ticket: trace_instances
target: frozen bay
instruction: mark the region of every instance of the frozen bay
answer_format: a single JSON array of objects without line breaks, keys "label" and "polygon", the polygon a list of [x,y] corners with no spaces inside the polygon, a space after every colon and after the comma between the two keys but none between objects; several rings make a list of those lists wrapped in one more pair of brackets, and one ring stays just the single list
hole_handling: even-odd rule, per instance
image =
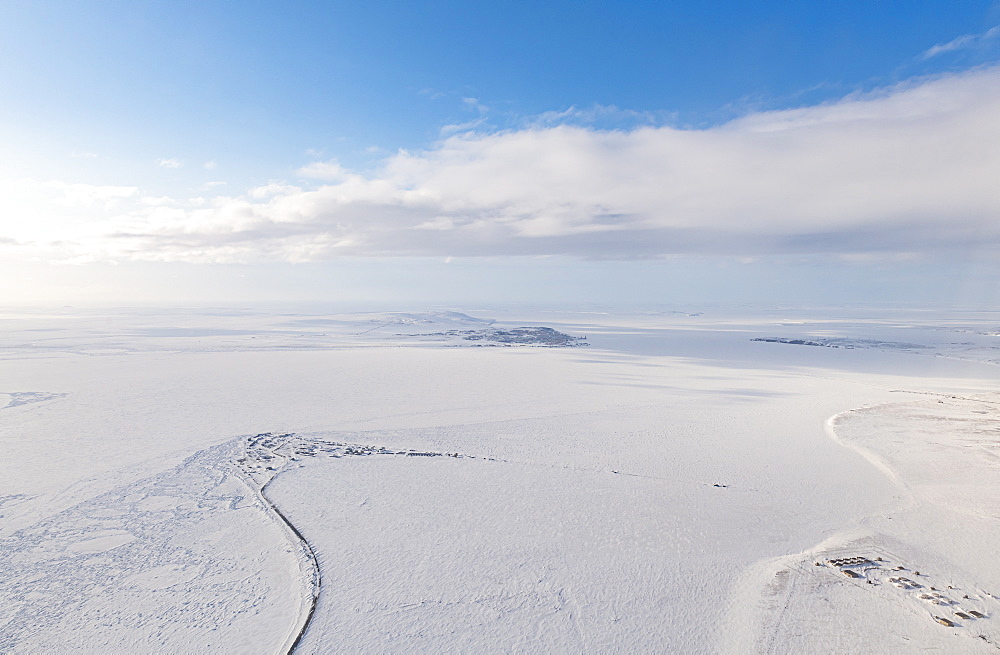
[{"label": "frozen bay", "polygon": [[[924,393],[972,394],[995,389],[990,316],[923,318],[864,314],[851,322],[802,311],[745,315],[436,312],[357,314],[133,310],[10,315],[4,320],[3,387],[2,537],[24,557],[5,566],[5,616],[10,652],[36,652],[56,642],[156,651],[156,634],[183,633],[186,644],[253,643],[272,653],[296,630],[306,594],[292,539],[270,519],[236,465],[244,435],[267,433],[441,455],[301,456],[278,465],[266,493],[311,544],[323,576],[319,601],[299,647],[302,652],[404,650],[559,651],[666,650],[716,652],[742,642],[752,648],[762,615],[741,610],[756,604],[748,578],[764,562],[795,555],[898,507],[906,493],[870,459],[827,435],[827,419],[855,408],[922,399]],[[201,623],[178,609],[218,594],[205,571],[246,559],[240,547],[258,554],[246,576],[261,580],[246,607],[222,604]],[[587,337],[587,346],[556,348],[493,342],[523,325],[552,327],[564,334]],[[224,499],[208,510],[216,530],[192,529],[190,507],[206,506],[208,498]],[[157,612],[136,622],[131,597],[142,590]],[[70,572],[81,567],[109,572],[83,587]],[[137,512],[135,503],[169,515],[181,528],[157,530],[165,515]],[[190,539],[183,551],[166,548],[178,532]],[[193,463],[211,461],[200,479],[196,484]],[[197,550],[201,569],[184,560]],[[246,639],[256,629],[271,640]]]}]

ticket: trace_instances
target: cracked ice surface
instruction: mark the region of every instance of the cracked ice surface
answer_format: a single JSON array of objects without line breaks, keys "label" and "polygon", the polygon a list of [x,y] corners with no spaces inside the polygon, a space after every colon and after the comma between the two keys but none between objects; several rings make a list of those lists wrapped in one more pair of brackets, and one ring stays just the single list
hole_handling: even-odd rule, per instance
[{"label": "cracked ice surface", "polygon": [[6,569],[0,580],[0,653],[43,652],[195,652],[224,647],[229,652],[277,652],[296,626],[304,601],[297,560],[281,530],[230,464],[242,449],[238,441],[201,451],[170,471],[106,492],[17,532],[0,542]]}]

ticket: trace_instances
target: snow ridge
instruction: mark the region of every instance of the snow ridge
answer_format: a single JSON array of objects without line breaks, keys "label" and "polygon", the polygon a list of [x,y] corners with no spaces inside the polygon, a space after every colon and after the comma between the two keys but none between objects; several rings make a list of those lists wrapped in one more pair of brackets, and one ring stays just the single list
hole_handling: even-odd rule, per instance
[{"label": "snow ridge", "polygon": [[283,646],[284,652],[290,655],[299,645],[315,612],[322,585],[322,577],[314,550],[306,538],[266,495],[266,489],[276,476],[293,463],[304,457],[324,456],[337,458],[351,456],[392,455],[431,457],[467,457],[456,453],[445,453],[409,450],[392,450],[379,446],[352,444],[306,437],[289,433],[283,434],[261,433],[243,440],[243,455],[236,462],[244,480],[285,531],[288,538],[297,549],[300,572],[308,590],[307,596],[310,600],[299,621],[299,625]]}]

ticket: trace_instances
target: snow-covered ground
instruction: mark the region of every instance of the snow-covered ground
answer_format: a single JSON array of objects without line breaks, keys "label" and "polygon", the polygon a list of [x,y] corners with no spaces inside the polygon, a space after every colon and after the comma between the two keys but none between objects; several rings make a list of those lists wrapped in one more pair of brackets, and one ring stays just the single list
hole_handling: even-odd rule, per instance
[{"label": "snow-covered ground", "polygon": [[863,454],[892,480],[899,490],[896,505],[860,520],[803,553],[760,563],[743,581],[742,590],[753,599],[756,590],[767,590],[750,605],[756,650],[776,652],[842,652],[863,649],[873,652],[995,652],[1000,649],[1000,569],[997,565],[996,544],[1000,542],[1000,423],[997,419],[1000,393],[975,395],[927,394],[924,398],[854,410],[833,417],[828,426],[832,437]]},{"label": "snow-covered ground", "polygon": [[1000,317],[989,314],[938,314],[877,311],[631,312],[509,310],[347,314],[297,310],[64,310],[0,315],[0,537],[5,555],[0,580],[0,652],[283,652],[295,643],[299,652],[530,651],[830,652],[905,649],[916,643],[946,651],[996,648],[1000,582],[994,563],[1000,489],[994,396],[1000,353]]}]

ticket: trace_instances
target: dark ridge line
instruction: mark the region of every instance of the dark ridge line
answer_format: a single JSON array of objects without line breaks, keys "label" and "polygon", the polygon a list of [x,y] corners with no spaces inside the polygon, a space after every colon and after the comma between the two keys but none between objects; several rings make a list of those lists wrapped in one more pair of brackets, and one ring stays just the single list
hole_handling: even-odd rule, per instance
[{"label": "dark ridge line", "polygon": [[315,581],[311,602],[304,622],[294,640],[287,650],[285,655],[291,655],[298,647],[314,615],[318,601],[322,583],[321,571],[314,551],[308,541],[294,525],[266,495],[265,490],[277,476],[276,474],[260,488],[260,495],[271,509],[291,531],[298,539],[314,569]]},{"label": "dark ridge line", "polygon": [[[285,655],[291,655],[298,647],[314,616],[322,584],[321,571],[314,551],[308,541],[304,536],[265,493],[266,489],[282,470],[275,470],[265,484],[258,486],[252,475],[237,464],[235,469],[248,486],[252,489],[299,541],[301,547],[312,567],[314,572],[314,581],[309,608],[302,625],[291,644],[285,651]],[[255,437],[240,437],[245,454],[249,440]],[[263,433],[254,436],[259,437],[270,433]],[[290,433],[282,436],[292,436]]]},{"label": "dark ridge line", "polygon": [[[266,505],[297,538],[314,570],[314,583],[311,601],[305,620],[289,648],[285,651],[285,655],[292,655],[299,646],[315,614],[322,585],[322,575],[315,552],[305,537],[266,494],[266,489],[286,467],[288,461],[296,461],[290,456],[286,456],[286,464],[274,471],[270,478],[257,492]],[[363,455],[375,454],[432,457],[450,457],[515,464],[532,465],[532,463],[506,459],[454,453],[445,453],[430,451],[411,451],[390,451],[370,453],[348,453],[348,455]],[[585,471],[659,480],[669,481],[668,479],[614,470],[586,469],[574,469],[569,470]],[[719,483],[695,482],[701,485],[725,489],[731,485]],[[236,467],[252,488],[256,487],[252,476]],[[332,445],[348,447],[372,447],[362,444],[350,444],[330,441]],[[290,437],[297,436],[294,432],[278,436]],[[262,433],[254,436],[270,436],[270,433]],[[248,443],[247,438],[243,438],[244,449]]]}]

